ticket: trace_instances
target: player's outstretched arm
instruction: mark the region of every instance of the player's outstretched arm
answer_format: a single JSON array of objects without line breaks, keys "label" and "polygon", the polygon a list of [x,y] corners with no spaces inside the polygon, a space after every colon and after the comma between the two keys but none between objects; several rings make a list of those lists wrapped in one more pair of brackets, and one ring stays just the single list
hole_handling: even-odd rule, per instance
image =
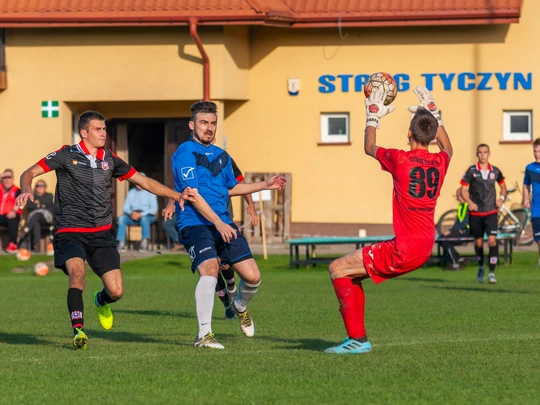
[{"label": "player's outstretched arm", "polygon": [[376,128],[372,126],[367,126],[365,130],[364,143],[364,149],[366,154],[376,159],[376,154],[379,147],[379,146],[376,145]]},{"label": "player's outstretched arm", "polygon": [[409,106],[408,110],[413,113],[416,113],[419,108],[427,109],[436,118],[439,125],[436,137],[437,143],[441,151],[446,151],[451,157],[453,153],[453,149],[449,138],[442,121],[440,112],[435,102],[434,98],[427,88],[423,86],[418,86],[413,91],[418,98],[420,103],[416,106]]},{"label": "player's outstretched arm", "polygon": [[376,129],[380,129],[380,119],[396,109],[392,106],[384,106],[384,100],[386,99],[387,93],[381,90],[377,90],[372,92],[370,96],[365,100],[366,112],[366,126],[364,142],[364,147],[365,153],[375,158],[378,147],[376,144]]},{"label": "player's outstretched arm", "polygon": [[284,176],[280,175],[275,175],[266,182],[248,183],[240,183],[236,184],[233,188],[229,189],[229,195],[233,196],[251,194],[257,192],[265,190],[272,190],[276,189],[279,190],[283,190],[286,184],[286,180]]},{"label": "player's outstretched arm", "polygon": [[453,148],[450,140],[444,126],[440,125],[437,130],[437,133],[436,138],[437,144],[441,151],[446,151],[451,158],[453,154]]},{"label": "player's outstretched arm", "polygon": [[32,188],[32,179],[46,172],[44,170],[39,164],[35,164],[23,172],[20,179],[21,190],[21,194],[16,198],[15,204],[22,209],[26,204],[28,200],[34,201],[34,196]]},{"label": "player's outstretched arm", "polygon": [[195,201],[195,194],[187,192],[181,193],[177,192],[162,184],[148,177],[142,175],[138,172],[137,172],[127,180],[128,181],[139,186],[153,194],[160,196],[169,198],[179,202],[181,208],[183,209],[184,204],[184,200],[191,201],[191,202]]},{"label": "player's outstretched arm", "polygon": [[213,224],[220,233],[222,237],[225,242],[230,242],[233,238],[236,239],[237,237],[237,231],[229,225],[222,221],[220,218],[201,195],[198,194],[195,202],[192,202],[193,207],[205,218]]}]

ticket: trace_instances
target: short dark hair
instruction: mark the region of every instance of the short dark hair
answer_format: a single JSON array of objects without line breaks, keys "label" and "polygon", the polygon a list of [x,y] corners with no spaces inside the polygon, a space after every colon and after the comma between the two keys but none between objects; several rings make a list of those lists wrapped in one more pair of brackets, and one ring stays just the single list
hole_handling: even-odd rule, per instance
[{"label": "short dark hair", "polygon": [[90,110],[84,112],[79,116],[78,123],[78,129],[79,133],[82,129],[87,129],[91,121],[94,120],[105,121],[105,119],[104,115],[96,111]]},{"label": "short dark hair", "polygon": [[217,115],[217,106],[214,102],[208,101],[199,101],[195,103],[190,107],[191,117],[191,121],[195,122],[197,114],[212,113]]},{"label": "short dark hair", "polygon": [[481,144],[480,143],[477,147],[476,152],[478,153],[479,148],[484,147],[486,147],[488,150],[489,153],[490,149],[489,145],[488,145],[484,143]]},{"label": "short dark hair", "polygon": [[421,108],[417,110],[417,111],[411,121],[410,126],[410,130],[415,141],[421,145],[426,146],[436,137],[438,127],[438,123],[436,118],[426,109]]},{"label": "short dark hair", "polygon": [[540,145],[540,138],[537,138],[533,143],[533,148]]},{"label": "short dark hair", "polygon": [[9,168],[5,169],[3,172],[3,173],[10,172],[13,177],[14,173],[13,170]]}]

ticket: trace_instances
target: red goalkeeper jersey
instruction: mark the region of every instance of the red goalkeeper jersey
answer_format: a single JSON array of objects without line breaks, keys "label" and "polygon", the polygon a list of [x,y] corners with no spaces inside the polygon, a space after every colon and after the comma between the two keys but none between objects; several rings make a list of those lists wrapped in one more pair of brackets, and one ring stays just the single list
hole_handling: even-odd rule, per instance
[{"label": "red goalkeeper jersey", "polygon": [[427,150],[417,149],[410,151],[391,149],[379,148],[376,155],[381,165],[382,169],[391,173],[393,177],[394,186],[393,191],[393,225],[397,250],[420,256],[427,256],[431,255],[435,237],[434,213],[437,201],[450,161],[450,156],[444,151],[437,153],[431,153]]}]

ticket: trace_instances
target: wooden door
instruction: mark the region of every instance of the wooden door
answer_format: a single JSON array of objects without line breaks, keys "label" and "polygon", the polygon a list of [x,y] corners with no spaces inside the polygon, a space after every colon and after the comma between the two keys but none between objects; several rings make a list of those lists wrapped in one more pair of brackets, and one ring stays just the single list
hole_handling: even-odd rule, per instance
[{"label": "wooden door", "polygon": [[174,177],[172,169],[172,156],[178,148],[178,146],[189,139],[191,135],[191,131],[188,125],[190,118],[181,118],[177,119],[168,120],[165,127],[165,154],[164,152],[165,160],[165,184],[174,190]]}]

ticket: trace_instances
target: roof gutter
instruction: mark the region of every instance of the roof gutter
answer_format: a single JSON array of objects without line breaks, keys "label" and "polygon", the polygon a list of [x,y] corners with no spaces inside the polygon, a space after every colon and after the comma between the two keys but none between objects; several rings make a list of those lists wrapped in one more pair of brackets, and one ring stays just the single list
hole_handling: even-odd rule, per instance
[{"label": "roof gutter", "polygon": [[197,30],[198,19],[194,17],[189,17],[189,26],[190,34],[192,38],[196,44],[199,51],[203,60],[203,97],[204,101],[210,101],[210,62],[208,56],[198,35]]}]

